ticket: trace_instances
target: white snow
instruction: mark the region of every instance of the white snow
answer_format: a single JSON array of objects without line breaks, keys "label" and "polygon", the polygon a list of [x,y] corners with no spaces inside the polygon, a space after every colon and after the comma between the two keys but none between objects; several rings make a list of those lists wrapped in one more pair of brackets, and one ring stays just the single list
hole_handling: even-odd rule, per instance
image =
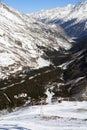
[{"label": "white snow", "polygon": [[51,104],[52,97],[54,94],[51,90],[50,92],[48,88],[46,92],[47,97],[46,102],[50,104]]},{"label": "white snow", "polygon": [[[74,6],[69,4],[70,5],[68,5],[65,7],[58,7],[54,9],[46,10],[45,10],[38,12],[32,13],[31,15],[36,18],[39,19],[39,18],[43,20],[44,20],[46,17],[48,21],[51,20],[55,20],[55,18],[59,18],[58,17],[62,19],[63,21],[63,18],[69,15],[70,11],[72,11],[72,10]],[[55,22],[54,21],[54,23],[55,23]]]},{"label": "white snow", "polygon": [[[62,8],[58,7],[53,9],[47,10],[45,10],[31,14],[29,14],[33,17],[46,23],[51,23],[55,24],[55,23],[59,25],[65,24],[65,27],[63,26],[64,29],[69,29],[69,33],[72,33],[73,35],[71,36],[76,37],[76,34],[78,37],[78,34],[82,34],[80,33],[87,29],[87,23],[86,25],[87,19],[87,0],[85,0],[79,3],[76,4],[78,5],[70,5],[70,4],[64,7],[60,7]],[[70,32],[70,29],[73,27],[74,30],[73,30]],[[84,23],[82,24],[80,26],[80,23]],[[78,25],[76,26],[74,28],[74,25]]]},{"label": "white snow", "polygon": [[5,70],[5,72],[4,74],[2,69],[1,67],[0,74],[1,72],[0,78],[4,78],[9,76],[5,75],[8,73],[9,75],[18,71],[19,71],[20,67],[27,66],[34,69],[40,68],[45,66],[49,66],[50,62],[44,58],[45,53],[44,50],[39,48],[39,47],[59,50],[59,47],[61,47],[67,50],[68,49],[71,47],[70,39],[69,38],[59,26],[52,26],[45,24],[44,24],[41,22],[39,22],[31,17],[21,13],[4,4],[0,2],[0,66],[4,68],[3,69],[6,67],[8,67],[9,71]]},{"label": "white snow", "polygon": [[14,63],[14,61],[15,60],[11,59],[12,55],[5,52],[6,53],[2,53],[0,56],[0,67],[3,63],[3,67],[4,65],[5,67],[9,65]]},{"label": "white snow", "polygon": [[38,65],[39,68],[47,66],[51,65],[50,64],[50,62],[43,59],[44,58],[39,57],[37,61]]},{"label": "white snow", "polygon": [[62,103],[58,103],[47,105],[38,106],[34,106],[24,107],[11,113],[9,113],[5,115],[1,115],[0,118],[0,129],[2,130],[6,129],[7,130],[86,130],[87,128],[87,103],[86,101],[80,102],[75,102],[63,101]]},{"label": "white snow", "polygon": [[64,70],[66,70],[68,65],[74,61],[75,60],[71,60],[71,61],[66,62],[58,66],[59,67],[63,69]]}]

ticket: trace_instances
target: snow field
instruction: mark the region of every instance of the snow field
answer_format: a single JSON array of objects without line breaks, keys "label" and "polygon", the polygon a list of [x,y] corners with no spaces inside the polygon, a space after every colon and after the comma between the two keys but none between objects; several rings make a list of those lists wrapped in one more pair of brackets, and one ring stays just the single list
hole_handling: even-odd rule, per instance
[{"label": "snow field", "polygon": [[82,102],[73,102],[63,101],[62,103],[48,104],[50,105],[34,106],[22,107],[22,108],[11,113],[4,115],[3,114],[0,118],[0,130],[2,129],[11,130],[86,130],[87,124],[87,103],[86,101]]}]

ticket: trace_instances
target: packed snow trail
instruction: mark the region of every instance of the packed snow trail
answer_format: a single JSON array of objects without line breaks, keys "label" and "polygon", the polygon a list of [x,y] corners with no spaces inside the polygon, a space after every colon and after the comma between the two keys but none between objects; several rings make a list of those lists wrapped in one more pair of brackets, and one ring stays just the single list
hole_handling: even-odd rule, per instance
[{"label": "packed snow trail", "polygon": [[[6,115],[2,115],[0,118],[0,130],[39,130],[59,130],[86,130],[87,126],[87,102],[68,102],[63,101],[62,103],[58,103],[47,105],[39,106],[35,106],[23,107],[20,109]],[[43,113],[41,113],[41,108],[42,110]]]}]

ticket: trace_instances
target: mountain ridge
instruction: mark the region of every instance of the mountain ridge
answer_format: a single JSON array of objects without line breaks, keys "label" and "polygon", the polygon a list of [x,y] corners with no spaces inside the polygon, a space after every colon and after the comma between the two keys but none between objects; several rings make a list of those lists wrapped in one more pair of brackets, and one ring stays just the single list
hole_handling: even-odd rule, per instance
[{"label": "mountain ridge", "polygon": [[87,22],[87,15],[86,17],[87,11],[87,1],[83,2],[81,2],[75,5],[69,5],[65,7],[60,8],[56,8],[40,12],[38,12],[31,14],[31,16],[43,22],[53,24],[59,25],[64,28],[68,35],[70,35],[72,37],[77,37],[84,36],[87,31],[86,20]]}]

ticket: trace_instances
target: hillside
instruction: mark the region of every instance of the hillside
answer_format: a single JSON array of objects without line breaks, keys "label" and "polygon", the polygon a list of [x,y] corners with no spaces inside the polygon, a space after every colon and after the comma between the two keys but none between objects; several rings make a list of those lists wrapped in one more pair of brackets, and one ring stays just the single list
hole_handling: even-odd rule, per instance
[{"label": "hillside", "polygon": [[[46,98],[45,90],[46,92],[46,87],[49,82],[56,82],[54,81],[62,82],[60,77],[61,73],[60,74],[61,70],[60,68],[54,69],[56,68],[54,67],[59,65],[65,61],[64,58],[68,59],[68,54],[67,50],[71,48],[72,44],[72,39],[66,35],[64,31],[60,26],[45,24],[34,19],[29,16],[26,15],[19,12],[14,9],[3,3],[0,3],[0,55],[0,101],[1,105],[0,108],[11,106],[19,106],[21,105],[28,100],[28,97],[35,98],[43,97],[45,96]],[[28,76],[25,72],[28,68],[30,72],[30,73]],[[55,76],[58,74],[58,77]]]},{"label": "hillside", "polygon": [[[44,66],[48,66],[51,64],[49,60],[45,60],[47,59],[46,53],[45,55],[44,50],[43,48],[48,48],[53,51],[53,50],[57,50],[58,52],[59,48],[61,48],[66,50],[70,48],[71,46],[71,40],[65,33],[61,27],[47,25],[37,21],[26,15],[21,13],[2,3],[0,3],[0,45],[0,67],[1,65],[0,72],[0,76],[1,78],[8,77],[8,75],[14,75],[15,73],[15,72],[23,70],[23,68],[28,66],[29,67],[32,69],[35,69],[40,68]],[[4,72],[5,70],[5,74]]]}]

